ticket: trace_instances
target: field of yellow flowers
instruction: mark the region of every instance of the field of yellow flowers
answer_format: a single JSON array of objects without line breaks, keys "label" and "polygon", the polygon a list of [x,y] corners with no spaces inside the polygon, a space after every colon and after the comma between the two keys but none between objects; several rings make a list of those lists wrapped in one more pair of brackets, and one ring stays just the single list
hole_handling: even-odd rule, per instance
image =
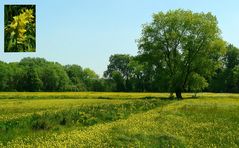
[{"label": "field of yellow flowers", "polygon": [[193,93],[183,94],[185,100],[173,100],[167,99],[170,94],[164,93],[98,93],[88,92],[70,93],[66,92],[62,93],[43,93],[4,93],[0,93],[0,147],[239,147],[239,94],[223,94],[203,93],[198,95],[198,98],[192,98]]}]

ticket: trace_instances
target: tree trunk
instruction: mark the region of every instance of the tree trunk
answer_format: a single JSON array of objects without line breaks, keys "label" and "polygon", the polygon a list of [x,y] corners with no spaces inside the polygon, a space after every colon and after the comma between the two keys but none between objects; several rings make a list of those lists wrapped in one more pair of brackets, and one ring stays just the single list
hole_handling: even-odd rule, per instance
[{"label": "tree trunk", "polygon": [[178,91],[177,89],[176,94],[177,99],[182,99],[181,91],[179,89]]}]

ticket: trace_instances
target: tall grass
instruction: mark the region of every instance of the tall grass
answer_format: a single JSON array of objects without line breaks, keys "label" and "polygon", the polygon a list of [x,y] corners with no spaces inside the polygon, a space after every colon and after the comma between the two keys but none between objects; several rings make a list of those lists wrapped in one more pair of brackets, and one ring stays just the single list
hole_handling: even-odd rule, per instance
[{"label": "tall grass", "polygon": [[5,144],[10,140],[14,139],[14,138],[19,136],[29,135],[29,133],[42,131],[49,132],[58,132],[73,127],[77,128],[81,128],[94,125],[96,124],[110,122],[118,120],[127,118],[129,115],[149,110],[170,102],[168,101],[163,101],[155,99],[151,100],[138,100],[126,101],[123,103],[117,103],[118,100],[114,101],[114,103],[103,100],[106,103],[93,104],[95,103],[89,104],[86,103],[79,106],[70,106],[62,108],[48,110],[44,112],[30,114],[27,116],[23,116],[15,119],[11,119],[0,121],[0,140]]}]

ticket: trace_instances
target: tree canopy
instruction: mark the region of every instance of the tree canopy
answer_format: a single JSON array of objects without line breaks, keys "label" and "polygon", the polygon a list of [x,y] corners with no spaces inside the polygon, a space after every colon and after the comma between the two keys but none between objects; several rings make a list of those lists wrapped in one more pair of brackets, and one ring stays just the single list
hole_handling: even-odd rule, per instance
[{"label": "tree canopy", "polygon": [[157,74],[164,78],[163,83],[167,83],[169,92],[176,92],[177,98],[182,98],[181,93],[182,91],[186,91],[188,87],[193,87],[193,85],[189,86],[189,81],[195,74],[201,79],[196,79],[193,81],[199,81],[212,76],[220,64],[219,59],[225,50],[225,42],[221,39],[220,30],[218,27],[216,17],[209,13],[194,13],[191,11],[185,11],[180,9],[178,10],[171,10],[166,13],[160,12],[153,15],[153,22],[143,25],[142,36],[138,41],[139,53],[147,61],[157,70]]}]

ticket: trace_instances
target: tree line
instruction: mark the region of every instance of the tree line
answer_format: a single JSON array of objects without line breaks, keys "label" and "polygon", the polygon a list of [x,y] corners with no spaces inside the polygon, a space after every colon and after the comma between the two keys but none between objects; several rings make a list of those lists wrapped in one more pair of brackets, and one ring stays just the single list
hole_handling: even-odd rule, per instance
[{"label": "tree line", "polygon": [[88,68],[83,69],[80,65],[66,65],[64,66],[56,62],[50,62],[42,58],[31,58],[27,57],[29,58],[24,58],[19,62],[8,63],[0,62],[0,91],[32,91],[30,92],[39,91],[107,91],[102,89],[108,87],[103,87],[104,83],[104,80],[100,78],[94,71]]},{"label": "tree line", "polygon": [[[19,62],[7,63],[0,61],[0,91],[104,91],[127,92],[169,92],[169,85],[163,82],[164,75],[158,73],[154,67],[142,62],[143,57],[139,56],[133,56],[126,54],[115,54],[110,56],[109,61],[110,62],[104,74],[103,79],[92,70],[88,68],[83,68],[79,65],[61,65],[60,63],[47,61],[43,58],[24,58]],[[217,92],[239,92],[239,49],[231,44],[227,45],[227,52],[221,59],[223,64],[217,69],[212,77],[203,81],[202,80],[197,84],[193,84],[185,91],[192,92],[204,91]]]},{"label": "tree line", "polygon": [[152,22],[143,25],[141,36],[137,41],[138,49],[138,55],[134,56],[126,54],[115,54],[110,56],[109,60],[109,64],[102,78],[97,75],[93,70],[86,68],[85,69],[78,65],[62,65],[56,62],[49,62],[42,58],[23,58],[20,62],[8,63],[0,62],[0,90],[3,91],[107,91],[130,92],[166,92],[175,93],[177,98],[182,98],[181,92],[197,92],[201,91],[222,92],[239,92],[239,49],[223,40],[221,36],[221,32],[218,26],[217,18],[210,13],[194,13],[189,10],[179,10],[171,10],[165,13],[161,12],[154,14]]},{"label": "tree line", "polygon": [[[104,73],[104,77],[107,78],[115,83],[115,91],[122,91],[145,92],[170,92],[169,80],[165,81],[168,76],[168,73],[164,73],[157,71],[156,67],[145,61],[144,57],[140,55],[135,56],[131,56],[127,54],[116,54],[111,56],[109,60],[110,62],[107,69]],[[212,77],[203,78],[198,74],[194,74],[192,78],[189,79],[189,83],[187,87],[183,92],[199,92],[203,91],[208,92],[216,92],[239,93],[239,49],[231,44],[226,45],[226,53],[220,57],[220,65],[218,65],[217,69],[213,72]]]}]

